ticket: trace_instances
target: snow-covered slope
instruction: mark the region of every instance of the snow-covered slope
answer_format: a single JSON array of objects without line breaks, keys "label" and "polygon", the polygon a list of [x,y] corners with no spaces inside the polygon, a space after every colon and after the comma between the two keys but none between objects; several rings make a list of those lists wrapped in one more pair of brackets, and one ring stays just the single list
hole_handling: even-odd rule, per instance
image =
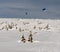
[{"label": "snow-covered slope", "polygon": [[[2,19],[1,17],[0,22],[0,52],[60,52],[60,20],[56,20],[44,19]],[[30,36],[30,32],[32,32],[33,38],[33,42],[32,43],[28,42],[24,43],[20,41],[21,39],[21,37],[23,34],[27,41],[28,39],[29,34]]]}]

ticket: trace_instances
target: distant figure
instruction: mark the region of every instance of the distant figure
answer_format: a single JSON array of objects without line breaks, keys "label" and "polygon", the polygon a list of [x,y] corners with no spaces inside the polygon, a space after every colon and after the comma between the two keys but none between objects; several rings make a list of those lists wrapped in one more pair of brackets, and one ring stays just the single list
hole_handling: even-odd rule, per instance
[{"label": "distant figure", "polygon": [[28,41],[32,43],[33,42],[32,33],[30,33],[28,40]]},{"label": "distant figure", "polygon": [[27,11],[25,14],[28,15]]},{"label": "distant figure", "polygon": [[23,40],[21,40],[24,44],[26,41],[25,37],[24,39],[24,34],[21,38]]},{"label": "distant figure", "polygon": [[46,9],[47,8],[43,8],[42,11],[45,11]]}]

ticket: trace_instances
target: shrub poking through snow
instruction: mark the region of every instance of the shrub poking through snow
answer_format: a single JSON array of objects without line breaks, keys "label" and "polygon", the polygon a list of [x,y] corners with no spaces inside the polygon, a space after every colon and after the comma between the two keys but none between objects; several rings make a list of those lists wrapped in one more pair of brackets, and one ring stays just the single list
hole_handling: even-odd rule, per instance
[{"label": "shrub poking through snow", "polygon": [[41,28],[43,27],[39,27],[39,30],[43,29]]},{"label": "shrub poking through snow", "polygon": [[48,23],[44,29],[47,29],[48,31],[49,27],[49,26]]},{"label": "shrub poking through snow", "polygon": [[15,28],[18,29],[18,27]]},{"label": "shrub poking through snow", "polygon": [[8,24],[8,28],[11,29],[13,28],[13,26]]},{"label": "shrub poking through snow", "polygon": [[33,42],[32,33],[30,30],[30,36],[29,34],[28,42],[32,42],[31,43]]},{"label": "shrub poking through snow", "polygon": [[25,31],[24,30],[24,29],[19,28],[19,32]]},{"label": "shrub poking through snow", "polygon": [[21,40],[24,44],[26,41],[26,40],[24,36],[25,35],[22,35]]},{"label": "shrub poking through snow", "polygon": [[9,27],[5,26],[5,29],[8,30],[8,28]]},{"label": "shrub poking through snow", "polygon": [[20,33],[22,31],[20,27],[19,30]]},{"label": "shrub poking through snow", "polygon": [[36,26],[35,26],[32,28],[36,29]]}]

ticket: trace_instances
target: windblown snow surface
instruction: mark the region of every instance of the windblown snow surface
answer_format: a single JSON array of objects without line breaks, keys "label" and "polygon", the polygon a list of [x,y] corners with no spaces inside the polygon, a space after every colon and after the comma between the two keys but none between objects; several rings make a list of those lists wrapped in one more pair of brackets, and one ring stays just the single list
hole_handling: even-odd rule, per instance
[{"label": "windblown snow surface", "polygon": [[[60,20],[56,20],[46,19],[15,19],[1,18],[0,21],[0,52],[60,52]],[[32,32],[33,36],[33,42],[32,43],[28,42],[24,43],[20,41],[21,39],[21,37],[23,34],[28,41],[28,37],[30,33],[30,30]]]}]

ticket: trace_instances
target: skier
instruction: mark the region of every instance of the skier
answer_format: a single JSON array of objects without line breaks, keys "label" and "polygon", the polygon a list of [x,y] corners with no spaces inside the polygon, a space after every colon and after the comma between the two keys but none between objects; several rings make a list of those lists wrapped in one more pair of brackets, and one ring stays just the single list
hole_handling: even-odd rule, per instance
[{"label": "skier", "polygon": [[25,37],[24,39],[24,34],[21,38],[23,40],[21,40],[24,44],[26,41]]}]

